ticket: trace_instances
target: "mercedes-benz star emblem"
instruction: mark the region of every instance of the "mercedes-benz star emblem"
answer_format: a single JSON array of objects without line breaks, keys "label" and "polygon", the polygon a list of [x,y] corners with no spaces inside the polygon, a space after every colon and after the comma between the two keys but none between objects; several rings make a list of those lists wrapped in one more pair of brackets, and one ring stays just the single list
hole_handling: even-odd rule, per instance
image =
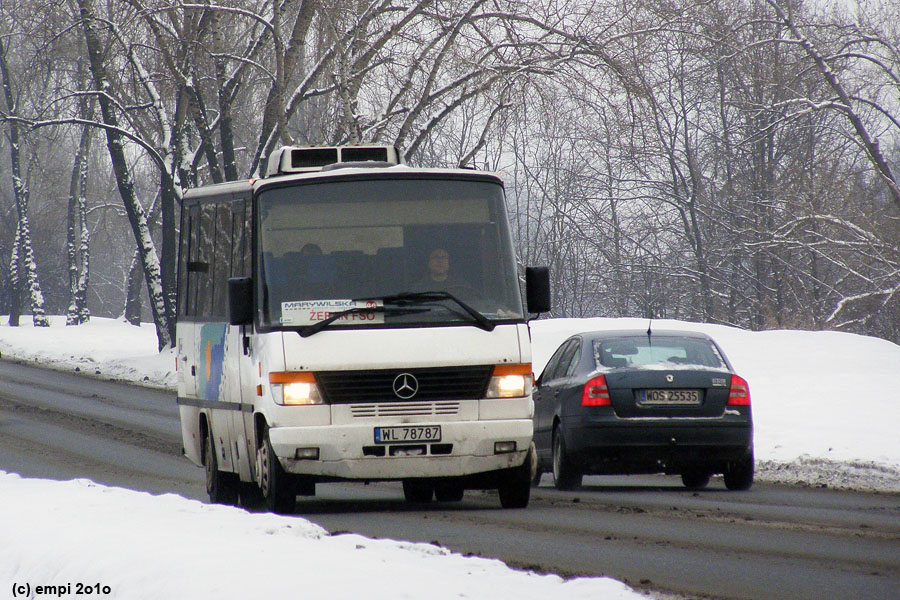
[{"label": "mercedes-benz star emblem", "polygon": [[393,392],[398,398],[406,400],[415,396],[418,391],[419,383],[415,376],[409,373],[401,373],[393,380]]},{"label": "mercedes-benz star emblem", "polygon": [[666,377],[666,381],[670,383],[672,383],[674,380],[674,375],[671,374],[667,374]]}]

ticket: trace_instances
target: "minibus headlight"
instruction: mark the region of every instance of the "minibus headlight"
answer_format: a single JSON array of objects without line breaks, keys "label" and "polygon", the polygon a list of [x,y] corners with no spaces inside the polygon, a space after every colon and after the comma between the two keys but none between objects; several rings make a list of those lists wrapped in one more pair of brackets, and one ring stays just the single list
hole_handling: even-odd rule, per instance
[{"label": "minibus headlight", "polygon": [[488,387],[487,398],[519,398],[531,395],[533,378],[530,364],[518,364],[514,365],[496,365]]},{"label": "minibus headlight", "polygon": [[318,405],[325,403],[315,382],[314,374],[309,372],[274,372],[269,374],[270,386],[275,404],[293,406]]}]

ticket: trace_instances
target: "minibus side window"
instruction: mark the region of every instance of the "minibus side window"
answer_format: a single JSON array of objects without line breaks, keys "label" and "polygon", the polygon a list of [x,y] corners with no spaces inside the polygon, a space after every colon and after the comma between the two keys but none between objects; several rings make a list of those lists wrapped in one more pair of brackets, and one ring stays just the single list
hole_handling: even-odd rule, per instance
[{"label": "minibus side window", "polygon": [[227,282],[231,271],[232,249],[232,215],[230,202],[224,202],[216,205],[216,221],[215,244],[213,250],[212,307],[211,316],[219,320],[224,320],[226,316]]}]

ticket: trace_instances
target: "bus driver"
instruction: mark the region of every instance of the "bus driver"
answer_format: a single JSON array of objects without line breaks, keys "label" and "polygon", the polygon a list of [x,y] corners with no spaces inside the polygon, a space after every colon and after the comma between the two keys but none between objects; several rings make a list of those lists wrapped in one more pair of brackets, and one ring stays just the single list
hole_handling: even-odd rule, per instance
[{"label": "bus driver", "polygon": [[427,266],[428,271],[425,277],[417,281],[414,286],[417,291],[423,291],[446,290],[450,288],[463,286],[468,287],[466,283],[451,275],[450,255],[448,251],[441,247],[435,247],[429,252]]}]

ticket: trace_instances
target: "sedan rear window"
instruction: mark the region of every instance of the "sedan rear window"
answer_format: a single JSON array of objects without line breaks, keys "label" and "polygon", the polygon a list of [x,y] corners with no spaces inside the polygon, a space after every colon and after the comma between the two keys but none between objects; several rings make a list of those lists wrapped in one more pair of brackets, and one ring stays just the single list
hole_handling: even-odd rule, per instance
[{"label": "sedan rear window", "polygon": [[594,342],[595,359],[598,367],[612,368],[631,367],[651,367],[672,368],[677,365],[688,365],[692,367],[704,367],[718,369],[727,368],[724,360],[716,347],[707,340],[694,338],[646,336],[648,337],[634,337],[612,338]]}]

